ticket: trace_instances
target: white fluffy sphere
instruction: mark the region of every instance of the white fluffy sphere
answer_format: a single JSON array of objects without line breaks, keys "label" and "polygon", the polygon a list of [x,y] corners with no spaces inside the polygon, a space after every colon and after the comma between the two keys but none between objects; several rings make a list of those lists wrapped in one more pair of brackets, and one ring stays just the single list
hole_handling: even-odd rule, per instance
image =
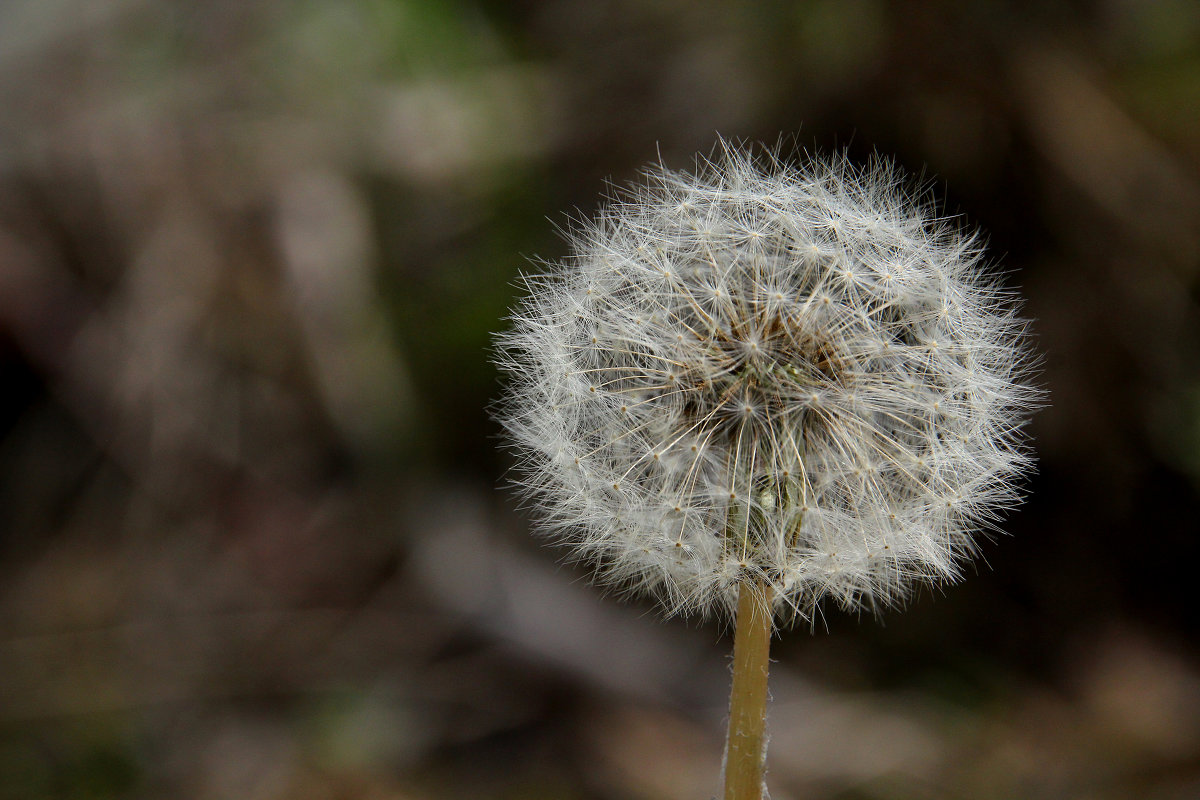
[{"label": "white fluffy sphere", "polygon": [[542,530],[597,566],[602,583],[659,597],[669,613],[734,609],[739,582],[751,576],[769,582],[780,620],[803,618],[825,597],[850,607],[894,602],[917,580],[955,578],[979,530],[1018,498],[1014,483],[1029,461],[1019,430],[1038,393],[1024,382],[1030,358],[1016,300],[983,265],[978,237],[935,215],[894,168],[881,162],[858,170],[842,159],[807,158],[798,166],[722,143],[714,160],[700,160],[694,175],[655,168],[644,182],[571,231],[572,257],[526,279],[528,295],[512,315],[513,328],[498,337],[498,362],[511,376],[499,415],[518,454],[520,482],[538,511]]}]

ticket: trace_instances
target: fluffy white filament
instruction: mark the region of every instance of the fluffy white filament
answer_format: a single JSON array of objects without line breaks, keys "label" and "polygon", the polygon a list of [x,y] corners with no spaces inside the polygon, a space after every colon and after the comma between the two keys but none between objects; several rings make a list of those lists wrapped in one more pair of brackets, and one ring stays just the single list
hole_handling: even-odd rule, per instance
[{"label": "fluffy white filament", "polygon": [[1030,361],[1016,301],[983,265],[978,237],[935,215],[896,169],[883,162],[859,170],[842,159],[807,158],[799,167],[722,143],[715,158],[699,160],[695,175],[652,168],[645,183],[617,197],[596,218],[571,230],[572,257],[526,279],[528,295],[512,314],[513,328],[498,337],[499,364],[511,377],[499,414],[519,455],[520,482],[535,506],[545,532],[597,566],[602,584],[658,596],[669,613],[735,609],[739,581],[754,576],[771,583],[777,615],[786,621],[804,617],[825,597],[849,608],[893,603],[917,580],[953,579],[974,550],[973,536],[1018,498],[1014,483],[1028,463],[1019,431],[1037,393],[1022,381]]}]

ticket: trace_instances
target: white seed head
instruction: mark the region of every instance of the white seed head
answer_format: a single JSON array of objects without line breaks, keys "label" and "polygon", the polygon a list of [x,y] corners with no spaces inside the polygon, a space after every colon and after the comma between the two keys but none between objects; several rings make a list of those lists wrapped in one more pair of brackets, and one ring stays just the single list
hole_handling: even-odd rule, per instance
[{"label": "white seed head", "polygon": [[769,582],[781,622],[804,618],[826,597],[848,608],[894,603],[919,580],[953,579],[974,550],[973,537],[1018,499],[1016,481],[1029,462],[1020,431],[1039,394],[1025,382],[1031,360],[1017,301],[982,264],[979,237],[937,216],[894,167],[880,162],[859,170],[840,157],[788,165],[771,153],[746,151],[722,142],[714,159],[699,159],[694,175],[653,167],[644,184],[621,194],[593,220],[574,226],[571,258],[526,278],[528,294],[512,315],[513,328],[497,337],[499,364],[511,377],[498,414],[518,455],[519,482],[535,507],[543,531],[597,567],[601,584],[657,596],[669,613],[733,611],[739,582],[752,576]]}]

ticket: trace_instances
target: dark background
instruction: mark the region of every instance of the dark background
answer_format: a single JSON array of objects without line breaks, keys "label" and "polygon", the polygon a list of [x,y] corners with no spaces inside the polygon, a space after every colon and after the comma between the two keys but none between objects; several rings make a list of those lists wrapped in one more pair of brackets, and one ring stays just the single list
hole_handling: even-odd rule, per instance
[{"label": "dark background", "polygon": [[1200,656],[1195,575],[1200,566],[1200,5],[1190,0],[1082,2],[577,2],[14,0],[0,10],[0,798],[496,798],[706,798],[718,792],[730,638],[718,623],[659,619],[651,605],[605,599],[535,539],[503,485],[507,463],[485,408],[499,389],[488,351],[528,257],[565,254],[554,225],[594,211],[609,179],[623,184],[657,156],[678,169],[723,136],[894,157],[990,235],[990,252],[1029,299],[1051,403],[1031,424],[1040,463],[1028,495],[963,584],[919,591],[906,610],[859,618],[830,610],[814,629],[786,632],[774,647],[769,784],[774,798],[1133,798],[1189,800],[1200,796]]}]

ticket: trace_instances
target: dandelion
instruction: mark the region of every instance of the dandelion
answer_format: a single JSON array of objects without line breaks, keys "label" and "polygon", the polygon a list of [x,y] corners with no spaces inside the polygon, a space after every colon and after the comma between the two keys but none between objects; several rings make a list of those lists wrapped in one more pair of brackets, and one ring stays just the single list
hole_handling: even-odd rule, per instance
[{"label": "dandelion", "polygon": [[941,217],[897,169],[881,160],[859,169],[842,157],[787,163],[774,152],[744,150],[721,141],[713,159],[699,158],[693,174],[652,167],[642,184],[618,195],[595,219],[570,229],[571,257],[527,278],[528,295],[512,314],[512,329],[498,337],[499,364],[511,377],[499,414],[519,457],[519,483],[534,505],[544,533],[596,567],[598,582],[622,591],[655,595],[669,614],[716,614],[736,618],[734,696],[726,768],[726,798],[761,796],[767,648],[773,628],[808,619],[824,600],[849,609],[895,604],[921,581],[955,579],[976,548],[975,537],[1018,499],[1017,480],[1029,463],[1021,428],[1038,395],[1025,381],[1030,359],[1018,302],[983,262],[980,237]]}]

